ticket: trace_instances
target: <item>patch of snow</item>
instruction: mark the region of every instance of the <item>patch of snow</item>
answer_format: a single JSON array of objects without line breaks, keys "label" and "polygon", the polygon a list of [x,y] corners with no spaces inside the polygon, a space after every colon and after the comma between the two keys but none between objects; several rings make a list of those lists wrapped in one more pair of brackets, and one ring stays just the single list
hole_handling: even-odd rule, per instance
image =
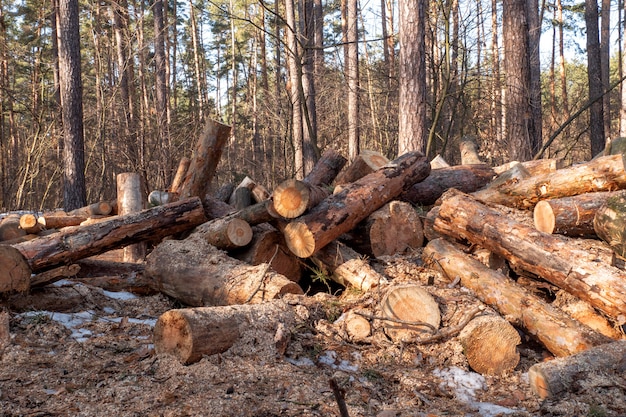
[{"label": "patch of snow", "polygon": [[103,294],[108,297],[113,299],[122,300],[129,300],[137,298],[137,296],[129,292],[122,291],[120,292],[115,292],[103,290]]},{"label": "patch of snow", "polygon": [[285,360],[293,365],[300,367],[305,366],[315,366],[315,363],[310,358],[306,357],[303,357],[296,359],[286,357]]},{"label": "patch of snow", "polygon": [[349,361],[343,360],[337,361],[337,352],[330,350],[324,352],[318,359],[318,363],[329,366],[334,369],[337,369],[346,372],[355,372],[359,370],[358,365],[352,365]]}]

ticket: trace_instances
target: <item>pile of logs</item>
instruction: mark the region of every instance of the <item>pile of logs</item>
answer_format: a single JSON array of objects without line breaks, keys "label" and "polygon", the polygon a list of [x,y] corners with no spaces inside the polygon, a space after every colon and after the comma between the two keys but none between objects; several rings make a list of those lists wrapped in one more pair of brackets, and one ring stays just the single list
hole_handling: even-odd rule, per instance
[{"label": "pile of logs", "polygon": [[[190,158],[183,158],[169,190],[151,192],[145,210],[132,175],[118,177],[118,203],[101,202],[71,213],[26,214],[1,220],[0,232],[0,293],[19,292],[69,276],[95,281],[107,269],[119,278],[97,282],[118,289],[125,286],[120,277],[128,277],[127,289],[163,292],[189,307],[163,313],[154,330],[156,352],[174,354],[185,364],[228,349],[251,325],[275,333],[277,354],[285,353],[286,326],[299,320],[297,312],[284,299],[287,294],[301,295],[304,266],[314,265],[338,284],[384,294],[373,316],[350,310],[343,318],[346,334],[354,341],[365,341],[373,330],[372,321],[384,321],[384,333],[393,341],[424,343],[458,335],[472,369],[487,375],[512,371],[519,363],[519,330],[543,344],[559,361],[537,364],[530,370],[531,386],[542,398],[568,389],[568,383],[557,375],[573,375],[590,356],[607,369],[623,370],[625,349],[622,326],[626,323],[625,210],[626,172],[622,155],[609,155],[566,168],[557,159],[526,162],[493,168],[481,162],[470,139],[462,140],[463,165],[448,166],[439,158],[430,162],[419,152],[408,153],[391,161],[378,152],[364,151],[350,165],[336,150],[328,149],[305,179],[288,179],[269,191],[247,176],[240,184],[211,191],[210,184],[231,129],[210,120]],[[456,328],[442,329],[438,303],[423,285],[395,285],[375,270],[368,260],[408,252],[422,251],[424,265],[439,272],[451,282],[468,288],[484,304]],[[133,247],[120,263],[93,258],[115,249]]]}]

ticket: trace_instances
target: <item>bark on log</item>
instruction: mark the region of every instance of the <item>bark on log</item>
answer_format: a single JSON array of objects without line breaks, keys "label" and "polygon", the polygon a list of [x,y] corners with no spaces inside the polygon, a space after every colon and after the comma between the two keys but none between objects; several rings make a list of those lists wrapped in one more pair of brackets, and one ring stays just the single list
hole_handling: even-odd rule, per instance
[{"label": "bark on log", "polygon": [[5,241],[15,239],[27,235],[28,233],[20,228],[20,215],[16,214],[11,214],[2,219],[0,223],[0,241]]},{"label": "bark on log", "polygon": [[590,192],[611,191],[626,188],[626,172],[624,168],[623,155],[613,155],[601,157],[585,163],[561,169],[551,173],[533,176],[514,183],[506,183],[497,187],[489,187],[492,192],[488,194],[480,192],[475,193],[476,197],[485,202],[494,203],[524,209],[532,209],[538,201],[571,196]]},{"label": "bark on log", "polygon": [[523,161],[525,162],[513,161],[493,168],[494,172],[499,175],[510,169],[517,164],[521,164],[524,168],[531,176],[547,174],[566,167],[563,159],[538,159],[540,160]]},{"label": "bark on log", "polygon": [[224,147],[230,135],[231,127],[222,124],[212,120],[207,120],[206,124],[193,152],[190,164],[182,184],[179,190],[180,198],[195,196],[202,198],[207,195]]},{"label": "bark on log", "polygon": [[42,226],[38,223],[37,219],[38,219],[37,215],[29,213],[22,215],[19,219],[19,227],[23,230],[28,234],[37,234],[42,230]]},{"label": "bark on log", "polygon": [[[144,207],[141,188],[141,180],[139,174],[135,173],[121,173],[116,176],[117,190],[118,211],[119,215],[125,215],[140,212]],[[142,242],[123,247],[123,262],[143,262],[146,255],[146,243]]]},{"label": "bark on log", "polygon": [[418,285],[404,285],[390,288],[380,303],[381,316],[388,319],[383,322],[383,330],[392,340],[397,341],[409,342],[413,340],[436,332],[440,325],[441,316],[438,304],[430,293]]},{"label": "bark on log", "polygon": [[80,271],[71,280],[99,287],[105,290],[117,292],[122,291],[127,291],[139,295],[148,295],[157,293],[158,291],[152,287],[152,281],[146,278],[144,273],[145,265],[137,263],[119,262],[109,261],[90,258],[81,260],[76,263],[80,267]]},{"label": "bark on log", "polygon": [[470,366],[475,371],[483,375],[499,375],[513,371],[518,364],[521,357],[516,347],[521,343],[521,337],[515,328],[501,316],[495,315],[485,315],[476,317],[469,322],[460,333],[458,337]]},{"label": "bark on log", "polygon": [[528,371],[529,380],[532,391],[542,399],[553,397],[565,392],[573,392],[577,381],[597,376],[601,378],[608,374],[623,374],[626,370],[626,341],[616,341],[598,346],[568,357],[535,364]]},{"label": "bark on log", "polygon": [[342,191],[327,198],[308,213],[287,225],[284,231],[287,243],[291,251],[298,257],[305,258],[310,256],[342,234],[350,230],[374,211],[398,196],[405,189],[427,177],[430,172],[430,165],[425,157],[419,152],[405,154],[392,162],[388,167],[380,169],[346,186]]},{"label": "bark on log", "polygon": [[556,299],[551,304],[565,312],[574,319],[596,331],[606,336],[616,340],[623,338],[623,334],[610,323],[608,319],[600,314],[588,303],[574,296],[563,290],[559,290],[556,295]]},{"label": "bark on log", "polygon": [[[280,323],[287,328],[293,328],[301,320],[296,313],[296,309],[280,299],[275,301],[261,304],[204,307],[170,310],[160,316],[155,326],[153,339],[156,353],[174,355],[182,364],[191,364],[198,361],[204,356],[225,352],[249,331],[266,331],[268,339],[278,332]],[[282,347],[276,346],[278,355]]]},{"label": "bark on log", "polygon": [[539,230],[546,233],[580,237],[595,237],[596,233],[594,229],[594,219],[598,210],[615,192],[593,192],[570,197],[566,197],[539,201],[535,207],[533,215],[535,227]]},{"label": "bark on log", "polygon": [[567,356],[610,341],[607,337],[574,320],[562,311],[545,302],[499,272],[488,268],[465,253],[453,244],[443,239],[437,239],[428,243],[424,250],[423,257],[425,263],[435,269],[442,271],[451,282],[460,277],[462,285],[474,292],[481,301],[495,309],[515,326],[525,328],[527,332],[538,340],[555,356]]},{"label": "bark on log", "polygon": [[291,219],[296,218],[317,205],[331,194],[329,190],[320,186],[313,185],[305,181],[301,181],[293,179],[285,180],[275,188],[273,192],[273,207],[279,215],[287,219]]},{"label": "bark on log", "polygon": [[626,323],[626,300],[623,295],[626,294],[626,273],[616,268],[595,261],[595,256],[577,248],[573,240],[559,235],[549,235],[538,231],[534,228],[509,219],[470,196],[451,189],[442,198],[442,204],[434,224],[435,230],[453,237],[463,239],[482,246],[506,258],[513,267],[528,271],[588,302],[621,324]]},{"label": "bark on log", "polygon": [[236,218],[220,218],[211,220],[198,226],[193,230],[192,235],[200,236],[210,244],[220,249],[227,250],[235,249],[243,247],[247,245],[252,241],[253,233],[251,226],[243,220]]},{"label": "bark on log", "polygon": [[286,293],[302,294],[302,290],[297,284],[282,275],[275,273],[265,265],[251,266],[228,256],[223,252],[209,244],[199,236],[191,236],[183,241],[167,240],[158,245],[147,258],[145,274],[154,280],[154,288],[190,306],[199,306],[257,303],[277,298]]},{"label": "bark on log", "polygon": [[304,181],[310,184],[319,186],[330,185],[344,167],[348,160],[338,152],[331,148],[327,148],[316,163],[311,171],[305,178]]},{"label": "bark on log", "polygon": [[46,214],[45,212],[43,216],[38,217],[37,221],[41,226],[42,230],[59,229],[72,226],[78,226],[89,218],[85,216],[70,216],[64,213],[62,214],[58,213],[54,213]]},{"label": "bark on log", "polygon": [[[251,205],[252,198],[251,191],[256,185],[255,181],[250,178],[251,177],[246,176],[235,188],[231,194],[228,200],[228,204],[236,208],[237,209],[241,209],[247,206]],[[243,197],[237,195],[237,191],[243,188],[249,192],[241,194],[247,196],[247,204],[243,205],[239,200]]]},{"label": "bark on log", "polygon": [[341,172],[340,172],[335,181],[336,186],[354,182],[365,176],[374,172],[383,167],[389,163],[389,159],[380,153],[372,150],[361,150],[361,151],[354,161]]},{"label": "bark on log", "polygon": [[478,146],[476,142],[476,138],[470,135],[465,135],[461,140],[459,144],[460,151],[461,157],[461,165],[465,165],[484,164],[481,160],[478,155]]},{"label": "bark on log", "polygon": [[73,210],[67,213],[70,216],[83,216],[83,217],[100,216],[98,215],[106,216],[111,214],[113,210],[112,204],[106,201],[100,201],[87,206]]},{"label": "bark on log", "polygon": [[64,265],[51,269],[45,271],[35,275],[31,277],[30,282],[30,286],[33,287],[39,285],[49,284],[63,279],[72,277],[76,275],[80,270],[80,266],[76,264],[72,264],[70,265]]},{"label": "bark on log", "polygon": [[[31,272],[38,272],[59,265],[73,262],[139,241],[157,240],[167,236],[191,229],[205,220],[202,205],[198,198],[192,198],[123,216],[116,216],[93,225],[67,228],[57,233],[12,246],[19,251],[29,266],[28,279]],[[5,256],[9,256],[7,262],[14,258],[6,254],[5,247],[0,247],[0,264],[4,264]],[[3,276],[0,282],[6,283]]]},{"label": "bark on log", "polygon": [[620,191],[608,197],[604,203],[596,212],[593,223],[596,234],[612,248],[616,254],[623,258],[626,258],[626,240],[625,236],[626,224],[626,191]]},{"label": "bark on log", "polygon": [[176,172],[168,191],[172,193],[177,194],[184,180],[190,166],[191,162],[190,158],[186,157],[182,157],[180,161]]},{"label": "bark on log", "polygon": [[0,265],[3,265],[0,269],[0,293],[15,291],[27,291],[30,287],[31,269],[23,255],[18,250],[11,246],[7,245],[0,245]]},{"label": "bark on log", "polygon": [[429,176],[421,182],[415,184],[403,192],[399,198],[415,205],[430,205],[435,204],[438,198],[448,189],[455,188],[463,192],[470,193],[478,190],[485,186],[494,178],[495,174],[489,166],[484,165],[462,165],[432,170]]},{"label": "bark on log", "polygon": [[229,202],[236,210],[240,210],[252,205],[252,197],[251,193],[249,189],[245,187],[237,187],[233,193],[232,198]]},{"label": "bark on log", "polygon": [[274,271],[285,276],[295,282],[299,282],[302,273],[300,261],[290,252],[284,240],[283,234],[268,223],[263,223],[252,228],[253,232],[252,242],[244,248],[229,252],[233,257],[251,265],[257,265],[269,262]]},{"label": "bark on log", "polygon": [[346,287],[352,286],[362,291],[367,291],[388,282],[386,278],[374,270],[367,260],[358,253],[344,244],[334,241],[327,245],[316,253],[311,259],[315,263],[319,266],[327,269],[332,280]]},{"label": "bark on log", "polygon": [[230,198],[236,187],[233,183],[226,183],[217,189],[217,190],[214,194],[213,198],[227,204]]},{"label": "bark on log", "polygon": [[371,214],[348,234],[347,243],[361,253],[378,258],[385,256],[390,256],[404,253],[408,250],[421,248],[424,242],[424,237],[421,219],[411,204],[399,201],[391,201]]}]

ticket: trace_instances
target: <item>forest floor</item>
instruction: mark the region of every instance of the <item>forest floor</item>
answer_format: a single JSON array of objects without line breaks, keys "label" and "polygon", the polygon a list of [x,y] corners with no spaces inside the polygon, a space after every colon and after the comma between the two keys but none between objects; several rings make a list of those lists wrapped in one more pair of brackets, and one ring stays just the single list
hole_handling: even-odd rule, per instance
[{"label": "forest floor", "polygon": [[[145,296],[108,292],[96,287],[65,280],[38,290],[16,303],[14,299],[1,301],[9,331],[0,342],[0,416],[340,416],[340,410],[329,381],[335,381],[343,393],[349,416],[597,416],[626,416],[626,379],[586,384],[583,379],[574,393],[543,401],[531,393],[527,378],[528,367],[549,357],[549,353],[522,334],[523,344],[519,346],[521,361],[512,373],[501,376],[480,376],[469,369],[460,344],[455,336],[433,343],[393,343],[378,329],[367,341],[356,343],[347,340],[335,323],[345,307],[368,303],[375,294],[346,291],[338,295],[320,292],[302,297],[325,307],[311,312],[308,325],[290,329],[291,338],[284,354],[277,354],[273,334],[252,329],[227,351],[185,366],[169,355],[156,355],[152,342],[154,324],[161,313],[181,305],[161,294]],[[453,326],[478,302],[466,289],[453,287],[435,272],[420,266],[418,253],[375,263],[390,280],[401,282],[418,282],[425,285],[442,306],[442,326]],[[57,301],[47,306],[42,302],[55,292]]]}]

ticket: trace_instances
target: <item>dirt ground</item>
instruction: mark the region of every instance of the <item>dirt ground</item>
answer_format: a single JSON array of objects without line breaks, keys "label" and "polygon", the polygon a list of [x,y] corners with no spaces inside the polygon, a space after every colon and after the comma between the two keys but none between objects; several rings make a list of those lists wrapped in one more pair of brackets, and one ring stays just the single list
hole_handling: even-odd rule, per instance
[{"label": "dirt ground", "polygon": [[[0,416],[340,416],[339,407],[329,381],[336,382],[345,399],[349,416],[626,416],[626,381],[623,376],[600,378],[582,378],[573,393],[542,402],[531,391],[526,377],[530,366],[550,356],[522,332],[521,359],[513,373],[496,377],[481,377],[469,369],[460,344],[454,336],[432,344],[393,343],[379,329],[367,340],[357,343],[349,340],[336,323],[342,312],[353,306],[370,304],[377,295],[346,291],[332,295],[327,292],[309,293],[301,299],[293,298],[290,302],[319,306],[310,309],[307,324],[289,329],[291,335],[284,355],[277,353],[273,332],[251,328],[233,347],[223,353],[206,357],[192,365],[183,366],[172,356],[155,354],[151,335],[157,318],[166,311],[182,305],[160,294],[141,296],[106,292],[100,288],[65,280],[34,292],[18,304],[14,298],[1,301],[9,332],[0,343]],[[454,325],[478,302],[466,289],[450,286],[434,272],[421,267],[417,258],[408,256],[379,263],[378,267],[394,282],[422,282],[441,305],[443,327]]]}]

